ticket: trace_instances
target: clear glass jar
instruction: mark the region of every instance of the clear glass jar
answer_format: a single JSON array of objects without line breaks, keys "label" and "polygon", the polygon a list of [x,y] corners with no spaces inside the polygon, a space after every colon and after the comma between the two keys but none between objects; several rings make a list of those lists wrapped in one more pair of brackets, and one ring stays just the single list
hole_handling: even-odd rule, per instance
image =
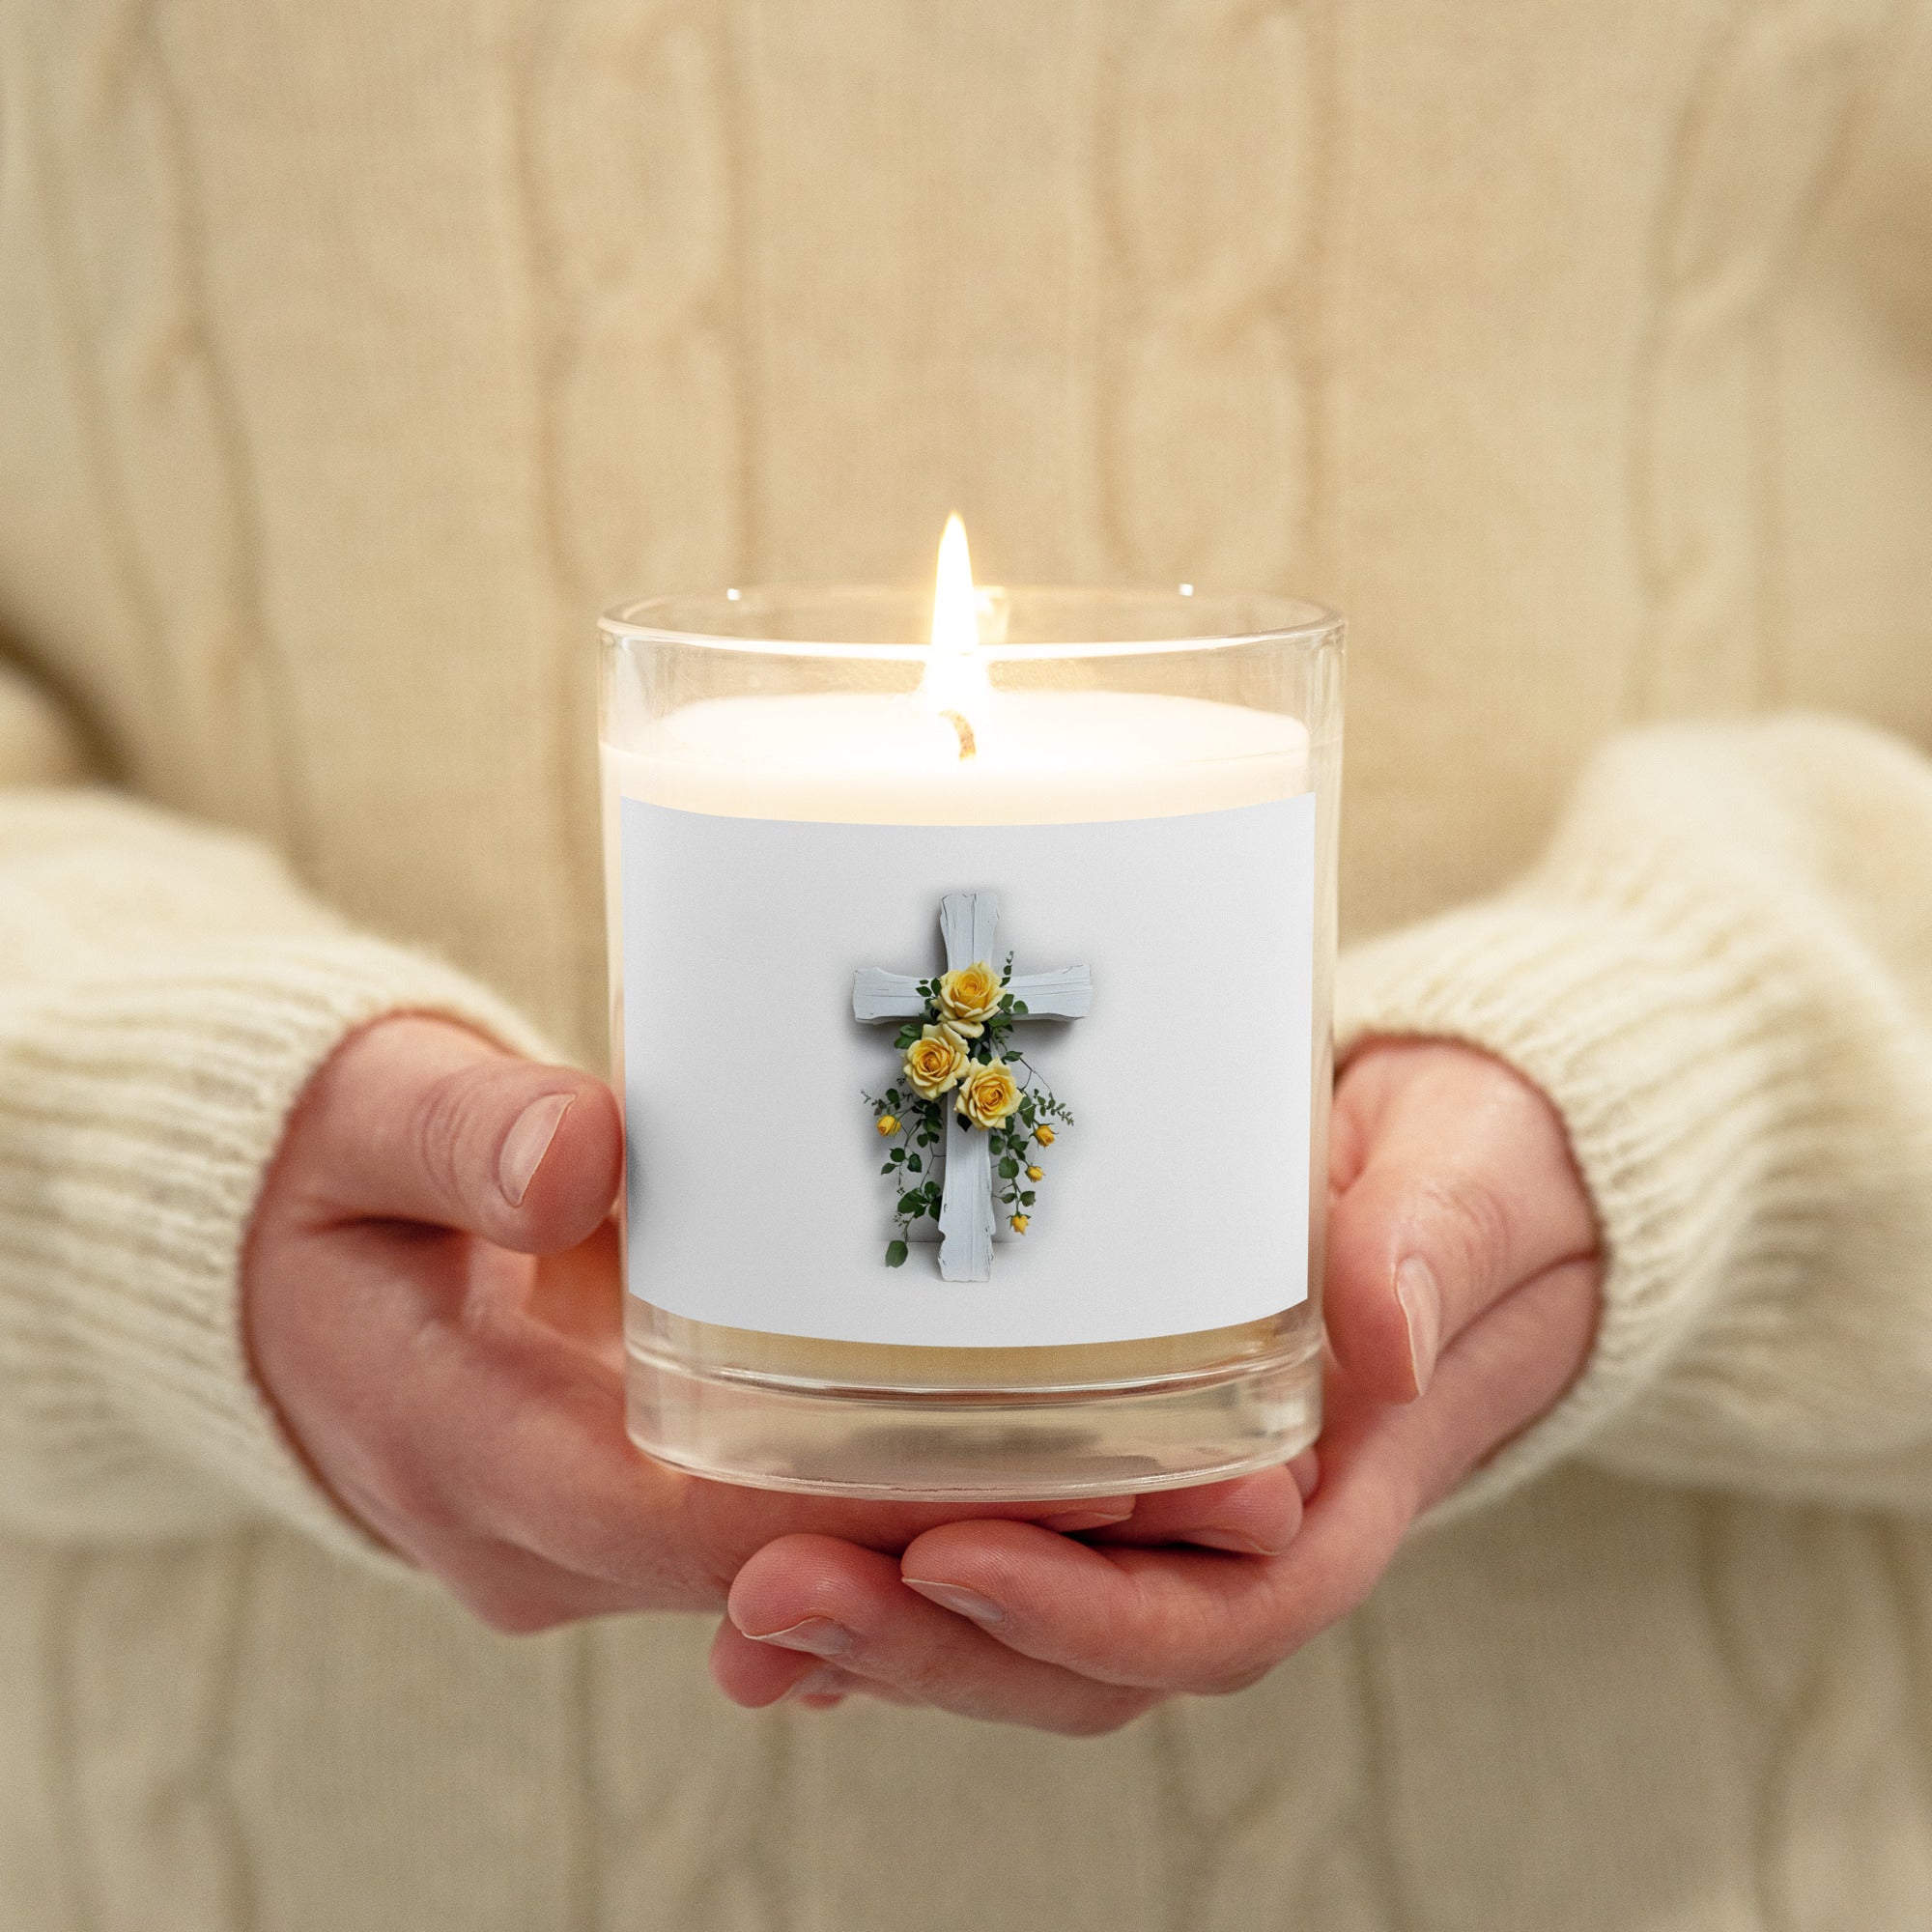
[{"label": "clear glass jar", "polygon": [[[626,1211],[629,1430],[651,1456],[708,1477],[777,1489],[879,1497],[1083,1498],[1207,1482],[1279,1463],[1318,1435],[1344,624],[1333,612],[1282,597],[1131,589],[1015,588],[979,592],[979,649],[935,675],[928,593],[913,588],[801,586],[657,600],[604,618],[601,705],[614,1061],[633,1141]],[[1198,1294],[1151,1237],[1144,1270],[1129,1240],[1115,1265],[1122,1303],[1169,1308],[1158,1332],[1071,1342],[875,1340],[826,1315],[775,1318],[816,1334],[704,1318],[765,1291],[747,1276],[797,1266],[786,1224],[764,1230],[703,1289],[663,1256],[712,1257],[695,1218],[715,1174],[693,1141],[723,1147],[753,1123],[760,1176],[820,1146],[765,1132],[762,1095],[701,1093],[664,1068],[709,1024],[713,990],[688,957],[672,1013],[656,1012],[648,1065],[627,1065],[625,978],[686,925],[726,919],[733,943],[715,942],[721,1003],[742,952],[790,956],[723,861],[670,876],[637,856],[659,823],[705,835],[722,819],[799,827],[1096,827],[1130,872],[1142,828],[1293,801],[1313,838],[1298,882],[1269,867],[1198,906],[1183,937],[1195,954],[1213,944],[1220,910],[1305,893],[1306,1048],[1293,1078],[1306,1081],[1305,1165],[1209,1208],[1228,1236],[1243,1216],[1293,1225],[1295,1265],[1240,1291],[1266,1311],[1201,1327],[1186,1311]],[[1198,1011],[1229,1094],[1267,1071],[1228,1051],[1230,1008],[1270,999],[1267,984],[1203,985],[1190,974],[1166,1019],[1146,1015],[1150,1039]],[[876,1303],[880,1280],[841,1252],[812,1259],[813,1293]],[[1160,1153],[1116,1133],[1106,1185],[1161,1190]],[[889,1284],[906,1307],[938,1308],[931,1256],[919,1248]],[[1052,1288],[1051,1246],[1029,1241],[1029,1279]],[[993,1269],[1017,1269],[1005,1227]],[[1219,1236],[1206,1230],[1201,1266],[1212,1273]],[[646,1216],[654,1243],[649,1266],[635,1235]]]}]

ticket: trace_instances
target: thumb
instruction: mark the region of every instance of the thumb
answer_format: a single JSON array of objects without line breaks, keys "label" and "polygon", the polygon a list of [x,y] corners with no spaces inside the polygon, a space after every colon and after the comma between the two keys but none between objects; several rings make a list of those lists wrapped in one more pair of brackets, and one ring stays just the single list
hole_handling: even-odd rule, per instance
[{"label": "thumb", "polygon": [[1563,1262],[1591,1256],[1598,1244],[1593,1213],[1556,1111],[1540,1091],[1500,1062],[1460,1045],[1422,1041],[1374,1047],[1351,1063],[1336,1095],[1338,1141],[1351,1145],[1346,1179],[1331,1204],[1324,1317],[1337,1362],[1364,1392],[1385,1402],[1410,1400],[1428,1385],[1436,1361],[1458,1335],[1515,1288]]},{"label": "thumb", "polygon": [[423,1015],[388,1018],[351,1037],[317,1074],[297,1109],[279,1165],[317,1216],[408,1220],[464,1230],[523,1253],[558,1253],[588,1237],[610,1211],[621,1175],[623,1132],[614,1097],[605,1084],[574,1068],[518,1059],[462,1026]]}]

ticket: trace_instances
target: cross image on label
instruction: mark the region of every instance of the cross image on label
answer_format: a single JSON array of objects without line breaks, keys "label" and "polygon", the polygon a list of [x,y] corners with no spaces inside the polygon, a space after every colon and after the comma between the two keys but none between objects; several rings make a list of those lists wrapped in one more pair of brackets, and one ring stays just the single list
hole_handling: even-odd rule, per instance
[{"label": "cross image on label", "polygon": [[[994,1177],[991,1159],[993,1132],[975,1124],[959,1102],[946,1108],[938,1233],[942,1244],[938,1269],[945,1280],[988,1280],[994,1230]],[[1090,970],[1084,965],[1050,973],[1003,978],[1001,987],[1011,1020],[1078,1019],[1090,1010],[1093,993]],[[942,1034],[956,1030],[942,1007],[923,989],[929,980],[865,967],[854,976],[854,1015],[863,1022],[933,1018]],[[990,963],[997,930],[997,894],[949,894],[942,903],[940,921],[949,973]]]},{"label": "cross image on label", "polygon": [[[659,1309],[754,1332],[921,1347],[1033,1347],[1133,1340],[1231,1326],[1275,1314],[1306,1297],[1314,923],[1314,798],[1308,795],[1218,811],[1076,825],[907,827],[739,818],[621,801],[622,1072],[627,1132],[627,1287]],[[941,997],[945,976],[982,966],[973,1004]]]}]

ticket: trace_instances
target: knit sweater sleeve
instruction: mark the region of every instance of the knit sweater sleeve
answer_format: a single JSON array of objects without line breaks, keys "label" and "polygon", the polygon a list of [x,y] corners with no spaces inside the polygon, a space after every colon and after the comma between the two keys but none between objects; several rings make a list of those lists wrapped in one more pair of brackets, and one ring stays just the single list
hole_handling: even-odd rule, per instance
[{"label": "knit sweater sleeve", "polygon": [[1735,724],[1656,728],[1611,743],[1586,775],[1548,853],[1517,890],[1363,948],[1345,960],[1337,1022],[1342,1054],[1376,1036],[1463,1038],[1513,1064],[1550,1096],[1563,1117],[1601,1221],[1609,1258],[1603,1319],[1589,1366],[1556,1408],[1482,1469],[1450,1507],[1468,1508],[1572,1452],[1631,1475],[1769,1494],[1918,1510],[1932,1506],[1932,762],[1898,741],[1844,722],[1796,715]]},{"label": "knit sweater sleeve", "polygon": [[[7,787],[0,770],[0,1528],[61,1541],[135,1541],[274,1518],[366,1559],[374,1550],[312,1484],[249,1376],[238,1324],[238,1264],[250,1212],[290,1108],[313,1071],[351,1030],[389,1010],[421,1010],[458,1018],[526,1051],[541,1045],[512,1012],[469,980],[416,953],[354,933],[303,895],[266,849],[94,788]],[[14,737],[15,766],[44,777],[58,766],[43,730]]]}]

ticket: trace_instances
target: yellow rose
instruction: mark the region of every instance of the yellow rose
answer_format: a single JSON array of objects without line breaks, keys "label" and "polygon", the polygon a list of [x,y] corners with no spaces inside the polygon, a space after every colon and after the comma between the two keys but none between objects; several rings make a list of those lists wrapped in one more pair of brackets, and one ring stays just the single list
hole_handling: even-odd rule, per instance
[{"label": "yellow rose", "polygon": [[982,1023],[997,1012],[1002,993],[1000,979],[988,962],[980,961],[944,974],[939,980],[938,1002],[943,1012],[968,1037],[977,1037],[982,1030]]},{"label": "yellow rose", "polygon": [[994,1127],[1010,1116],[1019,1105],[1020,1092],[1006,1062],[998,1060],[971,1066],[962,1080],[955,1104],[958,1111],[982,1129]]},{"label": "yellow rose", "polygon": [[1041,1124],[1035,1130],[1035,1137],[1041,1146],[1051,1145],[1056,1137],[1051,1125]]},{"label": "yellow rose", "polygon": [[903,1065],[907,1079],[923,1097],[933,1098],[954,1088],[968,1063],[967,1046],[957,1034],[950,1027],[926,1025],[920,1037],[905,1050]]},{"label": "yellow rose", "polygon": [[1043,1179],[1043,1170],[1036,1165],[1028,1167],[1025,1171],[1027,1179],[1032,1181],[1037,1182]]},{"label": "yellow rose", "polygon": [[1009,1225],[1016,1234],[1025,1235],[1029,1224],[1029,1217],[1022,1213],[1016,1213],[1010,1217]]},{"label": "yellow rose", "polygon": [[876,1122],[877,1131],[883,1137],[889,1137],[898,1132],[899,1122],[895,1117],[890,1114],[886,1114],[879,1117]]}]

